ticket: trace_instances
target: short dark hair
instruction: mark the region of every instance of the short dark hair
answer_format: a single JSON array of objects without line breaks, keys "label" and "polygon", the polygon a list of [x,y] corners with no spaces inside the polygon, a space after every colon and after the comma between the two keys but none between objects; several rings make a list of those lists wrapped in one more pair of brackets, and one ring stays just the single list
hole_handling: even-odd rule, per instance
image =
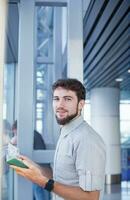
[{"label": "short dark hair", "polygon": [[85,100],[86,92],[84,85],[78,80],[76,79],[69,78],[67,79],[58,79],[52,86],[53,93],[58,87],[61,87],[67,90],[70,90],[75,92],[78,99],[78,101],[83,100]]}]

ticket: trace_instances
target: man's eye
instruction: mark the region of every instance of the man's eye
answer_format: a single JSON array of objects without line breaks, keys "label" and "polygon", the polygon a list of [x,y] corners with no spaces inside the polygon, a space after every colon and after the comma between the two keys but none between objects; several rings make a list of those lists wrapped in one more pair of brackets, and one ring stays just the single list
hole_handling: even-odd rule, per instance
[{"label": "man's eye", "polygon": [[60,99],[56,98],[53,98],[53,101],[58,101]]},{"label": "man's eye", "polygon": [[65,101],[71,101],[73,99],[69,98],[65,98]]}]

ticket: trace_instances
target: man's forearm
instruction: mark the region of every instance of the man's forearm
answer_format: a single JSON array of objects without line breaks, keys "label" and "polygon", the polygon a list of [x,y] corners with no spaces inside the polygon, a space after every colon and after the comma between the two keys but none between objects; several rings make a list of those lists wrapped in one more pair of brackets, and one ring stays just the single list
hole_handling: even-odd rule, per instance
[{"label": "man's forearm", "polygon": [[[53,192],[62,197],[66,200],[99,200],[99,196],[100,192],[98,191],[94,191],[90,192],[84,191],[79,187],[65,185],[57,182],[55,182],[54,185]],[[44,183],[42,185],[44,188],[46,183],[44,180]],[[38,183],[41,185],[41,181]]]},{"label": "man's forearm", "polygon": [[54,186],[53,192],[67,200],[82,200],[80,199],[85,200],[99,200],[99,196],[100,192],[99,191],[95,191],[91,192],[84,191],[79,187],[69,186],[56,182],[55,181]]}]

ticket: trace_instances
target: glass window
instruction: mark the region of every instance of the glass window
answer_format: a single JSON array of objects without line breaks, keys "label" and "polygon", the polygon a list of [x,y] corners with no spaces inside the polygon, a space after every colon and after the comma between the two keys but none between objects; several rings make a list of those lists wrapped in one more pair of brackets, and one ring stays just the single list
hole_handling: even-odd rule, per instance
[{"label": "glass window", "polygon": [[15,64],[6,64],[4,70],[4,95],[3,114],[3,153],[3,173],[2,182],[3,180],[2,187],[2,199],[6,200],[13,199],[13,171],[11,170],[6,162],[6,158],[7,148],[8,144],[13,136],[12,133],[12,129],[11,129],[14,117],[14,92],[15,88],[14,86],[15,80],[14,82],[15,76]]},{"label": "glass window", "polygon": [[67,61],[67,47],[66,49],[67,43],[67,7],[45,6],[43,2],[43,6],[36,5],[36,25],[35,30],[36,40],[35,59],[36,57],[35,64],[35,78],[34,82],[35,88],[35,129],[39,132],[46,144],[46,149],[54,149],[56,142],[56,135],[58,131],[55,130],[59,129],[56,127],[52,107],[52,95],[51,88],[53,81],[60,77],[64,75],[65,76],[67,71],[65,69]]},{"label": "glass window", "polygon": [[121,103],[120,106],[120,120],[130,120],[130,111],[129,113],[130,107],[130,103]]},{"label": "glass window", "polygon": [[86,100],[85,103],[83,114],[84,114],[84,118],[87,122],[87,123],[91,125],[91,105],[89,100]]},{"label": "glass window", "polygon": [[37,9],[37,57],[43,57],[44,59],[47,58],[51,58],[52,60],[52,48],[51,50],[53,39],[53,9],[54,11],[53,7],[42,6],[38,6],[36,7]]},{"label": "glass window", "polygon": [[121,143],[123,143],[127,141],[128,139],[129,141],[130,135],[130,102],[122,101],[120,104],[120,125],[121,139]]}]

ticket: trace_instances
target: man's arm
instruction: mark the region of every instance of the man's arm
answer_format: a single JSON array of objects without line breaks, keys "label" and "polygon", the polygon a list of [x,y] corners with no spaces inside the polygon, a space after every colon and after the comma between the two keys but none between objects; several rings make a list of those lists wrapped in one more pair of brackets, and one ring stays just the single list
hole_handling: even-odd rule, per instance
[{"label": "man's arm", "polygon": [[100,191],[92,191],[90,192],[84,191],[79,187],[69,186],[61,184],[61,183],[56,182],[55,181],[54,186],[53,192],[57,194],[67,200],[99,200]]},{"label": "man's arm", "polygon": [[[49,179],[52,177],[51,171],[49,170],[48,172],[50,173],[45,173],[47,172],[43,167],[42,171],[41,168],[36,164],[31,161],[25,157],[21,157],[23,158],[23,162],[30,168],[27,169],[14,166],[11,167],[18,173],[18,174],[22,176],[39,185],[44,188]],[[57,182],[55,182],[54,185],[53,192],[67,200],[99,200],[99,197],[100,191],[87,192],[82,190],[80,187],[77,187],[65,185]]]}]

